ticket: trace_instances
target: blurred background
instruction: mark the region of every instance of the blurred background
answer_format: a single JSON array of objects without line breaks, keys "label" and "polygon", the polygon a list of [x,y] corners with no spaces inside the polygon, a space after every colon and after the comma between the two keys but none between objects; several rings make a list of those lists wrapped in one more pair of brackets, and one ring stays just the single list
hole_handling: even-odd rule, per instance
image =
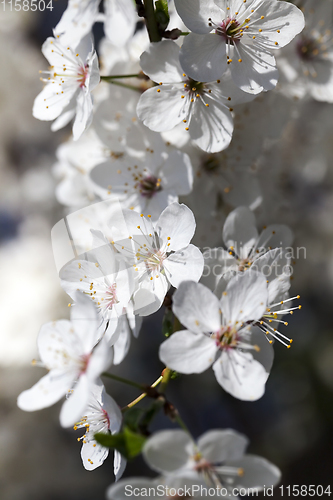
[{"label": "blurred background", "polygon": [[[38,71],[47,67],[39,48],[59,20],[67,4],[65,0],[53,0],[54,10],[42,13],[10,11],[8,2],[0,3],[0,54],[1,68],[0,91],[0,322],[0,500],[98,500],[104,498],[106,487],[114,481],[112,457],[100,468],[92,472],[85,471],[81,463],[80,448],[75,431],[61,429],[58,418],[60,405],[34,413],[24,413],[16,407],[17,395],[37,381],[44,373],[43,368],[31,367],[31,360],[37,357],[36,338],[42,324],[51,320],[69,317],[68,298],[61,288],[54,264],[50,236],[51,227],[63,217],[63,209],[55,199],[56,181],[52,173],[56,147],[70,136],[69,128],[52,134],[49,123],[36,121],[31,114],[33,101],[41,88]],[[178,378],[171,383],[167,393],[194,435],[198,436],[210,428],[232,428],[247,435],[251,441],[249,452],[264,456],[282,469],[284,485],[328,485],[332,483],[333,467],[333,315],[333,105],[308,100],[299,105],[297,115],[291,108],[276,146],[267,153],[264,188],[269,202],[269,183],[273,183],[283,202],[278,217],[258,208],[258,217],[267,222],[289,223],[296,236],[295,246],[306,247],[306,258],[297,260],[291,294],[301,294],[302,310],[289,320],[288,334],[295,340],[291,350],[277,344],[274,366],[263,398],[254,403],[241,402],[226,394],[216,383],[213,372]],[[129,355],[115,373],[147,383],[154,382],[163,367],[157,357],[158,347],[163,339],[160,328],[163,310],[145,320],[138,340],[133,340]],[[115,382],[106,383],[108,390],[122,407],[139,394]],[[139,458],[128,465],[125,475],[154,475]],[[153,426],[153,430],[173,425],[161,414]],[[273,498],[281,497],[277,488]]]}]

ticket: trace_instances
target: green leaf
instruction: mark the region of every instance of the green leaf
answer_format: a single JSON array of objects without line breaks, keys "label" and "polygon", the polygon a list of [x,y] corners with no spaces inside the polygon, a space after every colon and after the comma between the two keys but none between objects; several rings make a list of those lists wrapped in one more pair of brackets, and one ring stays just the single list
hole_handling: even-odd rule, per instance
[{"label": "green leaf", "polygon": [[155,3],[155,16],[159,26],[160,30],[162,31],[166,30],[170,20],[170,18],[168,10],[168,4],[167,0],[157,0]]},{"label": "green leaf", "polygon": [[108,448],[115,449],[121,453],[126,459],[131,459],[140,454],[143,446],[147,438],[139,434],[134,432],[127,427],[125,427],[122,433],[116,434],[114,435],[102,433],[98,433],[94,436],[97,442],[103,446]]},{"label": "green leaf", "polygon": [[145,410],[141,408],[133,407],[134,408],[129,408],[124,414],[124,425],[134,432],[136,432],[138,429],[142,418],[145,413]]}]

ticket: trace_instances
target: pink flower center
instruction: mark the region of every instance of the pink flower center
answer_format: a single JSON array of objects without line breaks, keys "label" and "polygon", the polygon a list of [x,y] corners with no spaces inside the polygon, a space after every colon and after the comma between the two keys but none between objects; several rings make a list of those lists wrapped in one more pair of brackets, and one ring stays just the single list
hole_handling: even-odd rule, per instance
[{"label": "pink flower center", "polygon": [[156,177],[153,175],[148,175],[141,180],[138,185],[139,190],[141,195],[145,197],[150,199],[151,198],[158,192],[162,190],[161,183],[161,179]]},{"label": "pink flower center", "polygon": [[309,61],[315,59],[319,54],[319,49],[318,45],[316,41],[310,38],[304,38],[300,40],[299,40],[297,44],[296,49],[298,55],[301,59],[305,61]]},{"label": "pink flower center", "polygon": [[166,256],[161,250],[159,250],[155,253],[151,252],[149,252],[148,256],[145,261],[146,266],[149,271],[154,271],[160,268],[161,267]]},{"label": "pink flower center", "polygon": [[83,66],[85,67],[80,67],[79,71],[78,72],[78,82],[80,83],[80,87],[83,88],[85,85],[86,81],[89,71],[88,65]]},{"label": "pink flower center", "polygon": [[81,356],[80,371],[80,375],[84,374],[87,370],[89,363],[91,355],[91,353],[87,354],[85,354]]},{"label": "pink flower center", "polygon": [[224,37],[227,42],[234,46],[234,42],[239,42],[239,41],[243,35],[242,25],[234,18],[227,17],[229,18],[224,19],[220,25],[216,25],[210,18],[209,21],[209,25],[215,27],[215,33],[220,36]]},{"label": "pink flower center", "polygon": [[105,411],[107,410],[102,409],[103,416],[103,420],[104,422],[107,426],[108,430],[110,430],[110,420],[107,412]]},{"label": "pink flower center", "polygon": [[113,306],[119,302],[117,298],[116,291],[117,286],[116,283],[114,283],[106,289],[106,297],[107,307],[108,309],[112,309]]},{"label": "pink flower center", "polygon": [[238,339],[236,326],[232,325],[227,326],[221,326],[219,330],[211,335],[215,340],[216,345],[218,346],[220,350],[224,350],[234,348],[236,347]]}]

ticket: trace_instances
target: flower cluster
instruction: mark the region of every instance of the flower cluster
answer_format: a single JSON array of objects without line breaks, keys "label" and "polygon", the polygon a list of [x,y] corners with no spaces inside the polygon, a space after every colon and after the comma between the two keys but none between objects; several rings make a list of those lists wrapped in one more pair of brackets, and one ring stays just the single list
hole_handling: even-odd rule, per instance
[{"label": "flower cluster", "polygon": [[[73,120],[73,137],[58,148],[54,174],[60,179],[55,196],[66,208],[63,224],[73,253],[60,268],[60,284],[70,297],[71,319],[44,324],[37,339],[41,363],[50,372],[18,398],[18,407],[29,412],[49,406],[66,396],[60,415],[61,426],[83,429],[81,454],[84,467],[89,471],[103,464],[111,447],[115,450],[114,469],[116,480],[122,475],[127,459],[141,451],[150,467],[162,475],[155,480],[132,479],[132,487],[206,485],[226,488],[231,499],[233,487],[261,488],[279,482],[280,471],[264,458],[244,454],[247,438],[231,430],[210,430],[196,442],[187,431],[177,409],[166,399],[165,389],[173,374],[200,374],[212,366],[218,384],[235,398],[251,402],[263,396],[273,361],[275,344],[290,348],[293,340],[285,334],[286,316],[301,308],[298,295],[290,297],[293,232],[270,212],[270,178],[266,189],[264,157],[273,149],[284,129],[291,81],[302,87],[302,97],[308,93],[318,100],[332,101],[330,88],[332,67],[330,37],[313,12],[308,17],[295,4],[281,0],[187,0],[134,2],[130,0],[103,0],[103,13],[99,11],[100,0],[70,1],[66,11],[41,50],[51,66],[43,74],[44,88],[36,98],[32,112],[39,120],[55,120],[51,130],[57,130]],[[137,338],[143,319],[164,307],[163,329],[166,336],[159,348],[159,357],[166,367],[157,381],[150,386],[119,378],[105,370],[124,361],[133,335]],[[121,415],[145,397],[153,399],[150,416],[163,406],[166,414],[184,428],[177,431],[159,431],[146,440],[147,429],[137,425],[135,432],[124,423]],[[107,394],[101,378],[105,376],[136,386],[143,394],[121,411],[116,402]],[[105,37],[96,53],[91,32],[96,22],[103,22]],[[127,482],[120,482],[108,489],[108,499],[124,499]],[[54,230],[53,243],[56,261],[60,245]],[[275,222],[258,231],[263,218]],[[324,18],[332,4],[323,0]],[[143,16],[150,36],[138,23]],[[277,87],[280,65],[283,78]]]}]

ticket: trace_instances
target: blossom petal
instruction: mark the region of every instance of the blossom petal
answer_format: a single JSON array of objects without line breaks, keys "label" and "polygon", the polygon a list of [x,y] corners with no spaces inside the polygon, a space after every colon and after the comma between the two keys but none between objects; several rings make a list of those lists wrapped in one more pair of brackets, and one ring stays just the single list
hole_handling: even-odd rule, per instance
[{"label": "blossom petal", "polygon": [[203,34],[208,33],[212,30],[212,26],[209,25],[209,18],[212,18],[213,21],[218,22],[224,17],[224,12],[211,0],[175,0],[175,6],[178,13],[186,26],[192,31],[199,34]]},{"label": "blossom petal", "polygon": [[183,99],[181,98],[182,92],[180,87],[176,87],[172,84],[166,84],[157,89],[154,87],[145,91],[141,96],[137,106],[137,114],[140,120],[149,128],[154,131],[159,132],[170,130],[180,123],[186,116]]},{"label": "blossom petal", "polygon": [[98,344],[94,349],[90,357],[86,373],[88,378],[91,382],[95,382],[102,372],[108,369],[112,362],[113,358],[113,352],[110,348],[108,342],[103,337]]},{"label": "blossom petal", "polygon": [[184,374],[201,373],[210,367],[214,361],[216,354],[217,348],[214,340],[202,334],[194,334],[188,330],[176,331],[170,338],[169,338],[160,345],[159,356],[162,362],[172,369]]},{"label": "blossom petal", "polygon": [[227,69],[226,46],[224,38],[214,34],[200,35],[192,33],[186,36],[180,51],[180,63],[185,73],[190,77],[197,81],[204,82],[212,82],[220,78]]},{"label": "blossom petal", "polygon": [[277,85],[278,77],[278,73],[274,56],[268,51],[254,43],[252,39],[243,38],[241,43],[237,46],[238,52],[230,66],[231,74],[235,84],[245,92],[257,94],[264,90],[272,90]]},{"label": "blossom petal", "polygon": [[58,89],[53,85],[49,82],[44,88],[38,95],[35,99],[33,107],[33,116],[38,119],[48,121],[53,120],[58,117],[67,106],[68,106],[77,90],[77,87],[75,86],[68,88],[62,92],[57,92]]},{"label": "blossom petal", "polygon": [[163,84],[168,83],[178,83],[184,80],[183,71],[180,65],[179,58],[179,46],[171,40],[165,40],[155,43],[151,43],[146,51],[140,56],[140,64],[143,71],[153,81],[157,83],[163,82]]},{"label": "blossom petal", "polygon": [[[260,0],[256,3],[261,5],[259,10],[258,8],[258,14],[260,14],[260,18],[255,22],[254,21],[251,28],[256,30],[261,29],[261,35],[259,38],[262,44],[267,44],[267,41],[273,42],[268,46],[272,49],[277,49],[285,46],[299,33],[303,30],[305,22],[303,13],[298,7],[288,2],[278,2],[275,0]],[[276,41],[278,45],[274,45]]]},{"label": "blossom petal", "polygon": [[73,125],[73,137],[74,141],[78,140],[81,136],[84,131],[88,128],[91,123],[93,115],[93,106],[92,97],[90,93],[85,94],[82,90],[78,95],[77,100],[76,114],[75,119]]},{"label": "blossom petal", "polygon": [[68,368],[70,359],[78,357],[85,353],[84,344],[76,333],[75,329],[73,327],[73,323],[67,320],[58,320],[60,321],[51,322],[43,325],[39,333],[37,341],[39,354],[43,363],[47,369],[52,370],[62,369],[65,372]]},{"label": "blossom petal", "polygon": [[117,47],[123,47],[126,43],[133,35],[135,31],[137,20],[138,20],[135,5],[132,0],[104,0],[104,7],[106,16],[104,26],[105,35],[111,43]]},{"label": "blossom petal", "polygon": [[162,180],[163,189],[172,190],[178,195],[186,195],[191,192],[193,183],[193,171],[191,162],[189,156],[178,150],[172,150],[158,175],[163,175]]},{"label": "blossom petal", "polygon": [[214,363],[213,368],[218,383],[223,387],[225,391],[229,393],[236,398],[245,401],[255,401],[263,396],[265,389],[265,385],[268,375],[264,368],[259,362],[255,361],[250,353],[240,353],[233,349],[227,351],[223,351],[219,359]]},{"label": "blossom petal", "polygon": [[248,255],[251,249],[255,244],[258,237],[258,233],[255,224],[255,217],[252,211],[251,211],[246,207],[238,207],[229,214],[225,222],[223,229],[223,240],[227,247],[235,251],[236,255],[241,258],[246,258]]},{"label": "blossom petal", "polygon": [[293,234],[291,230],[288,226],[280,224],[275,224],[269,226],[263,230],[258,239],[256,246],[257,249],[270,247],[274,249],[278,247],[283,248],[290,247],[293,242]]},{"label": "blossom petal", "polygon": [[191,331],[198,333],[208,333],[218,331],[221,325],[220,308],[220,304],[218,298],[208,288],[201,284],[191,281],[187,281],[180,284],[178,289],[173,296],[173,311],[183,325]]},{"label": "blossom petal", "polygon": [[195,246],[190,244],[187,248],[184,249],[171,254],[164,262],[164,267],[167,278],[173,287],[178,288],[181,282],[189,280],[198,282],[202,274],[204,264],[204,260],[201,251]]},{"label": "blossom petal", "polygon": [[124,472],[127,464],[127,460],[116,450],[114,452],[114,469],[115,481],[117,481],[120,479]]},{"label": "blossom petal", "polygon": [[155,229],[160,241],[160,247],[168,251],[176,251],[184,248],[188,246],[194,234],[196,225],[194,216],[192,211],[185,204],[171,203],[162,213],[157,221]]},{"label": "blossom petal", "polygon": [[257,327],[251,328],[251,335],[250,342],[252,345],[256,345],[259,349],[252,350],[252,355],[254,359],[260,363],[265,369],[268,374],[271,370],[274,359],[274,350],[273,346],[269,343],[265,337],[266,334]]},{"label": "blossom petal", "polygon": [[97,442],[93,440],[82,444],[81,456],[84,467],[87,470],[93,470],[102,465],[104,461],[107,457],[109,453],[109,449],[97,443]]},{"label": "blossom petal", "polygon": [[156,432],[146,441],[142,452],[145,460],[152,469],[163,474],[171,473],[184,466],[187,462],[189,458],[189,454],[188,449],[193,448],[194,443],[189,434],[182,430],[178,429],[174,430],[164,430]]},{"label": "blossom petal", "polygon": [[225,465],[229,465],[233,467],[241,468],[244,472],[243,475],[237,478],[237,482],[241,488],[254,488],[259,491],[263,490],[264,485],[274,486],[279,483],[281,476],[280,470],[274,465],[264,458],[254,455],[247,454],[237,461],[227,461]]},{"label": "blossom petal", "polygon": [[246,448],[249,442],[247,438],[241,434],[230,429],[223,430],[215,429],[207,432],[199,438],[197,444],[200,451],[206,460],[207,460],[211,463],[223,463],[227,461],[239,459],[243,456]]},{"label": "blossom petal", "polygon": [[63,405],[61,409],[60,416],[60,423],[62,427],[69,427],[74,425],[84,414],[85,409],[89,399],[89,384],[88,377],[84,374],[82,374],[79,379],[75,387],[73,392],[66,400]]},{"label": "blossom petal", "polygon": [[166,278],[161,274],[152,276],[152,280],[145,281],[140,284],[140,288],[133,294],[134,308],[134,312],[140,316],[146,316],[152,314],[158,310],[161,306],[168,290],[170,286]]},{"label": "blossom petal", "polygon": [[211,153],[215,153],[223,150],[227,148],[231,141],[234,128],[233,119],[229,108],[224,104],[222,100],[213,99],[212,95],[206,94],[204,98],[196,101],[194,109],[191,115],[190,121],[188,126],[191,140],[204,151]]},{"label": "blossom petal", "polygon": [[117,365],[121,363],[127,354],[130,346],[131,336],[127,318],[124,314],[119,320],[117,328],[119,331],[119,335],[116,341],[113,346],[114,351],[114,355],[113,364]]},{"label": "blossom petal", "polygon": [[254,262],[251,267],[251,270],[254,269],[264,274],[268,283],[268,304],[271,304],[276,301],[278,297],[285,294],[290,289],[290,278],[292,271],[291,264],[291,260],[287,253],[288,251],[282,248],[274,248],[257,259]]},{"label": "blossom petal", "polygon": [[222,313],[226,321],[233,325],[239,323],[256,320],[260,319],[266,310],[267,304],[268,293],[266,280],[264,274],[249,270],[243,273],[239,273],[230,280],[224,293],[221,299],[221,305]]},{"label": "blossom petal", "polygon": [[81,340],[85,350],[85,353],[90,353],[93,348],[96,344],[98,337],[97,331],[99,324],[97,309],[92,300],[82,293],[77,291],[73,296],[76,304],[71,309],[71,321],[77,334]]},{"label": "blossom petal", "polygon": [[72,375],[59,370],[53,370],[43,377],[31,388],[21,393],[18,397],[17,403],[20,409],[27,411],[34,411],[51,406],[62,398],[72,386],[73,382],[73,377]]}]

